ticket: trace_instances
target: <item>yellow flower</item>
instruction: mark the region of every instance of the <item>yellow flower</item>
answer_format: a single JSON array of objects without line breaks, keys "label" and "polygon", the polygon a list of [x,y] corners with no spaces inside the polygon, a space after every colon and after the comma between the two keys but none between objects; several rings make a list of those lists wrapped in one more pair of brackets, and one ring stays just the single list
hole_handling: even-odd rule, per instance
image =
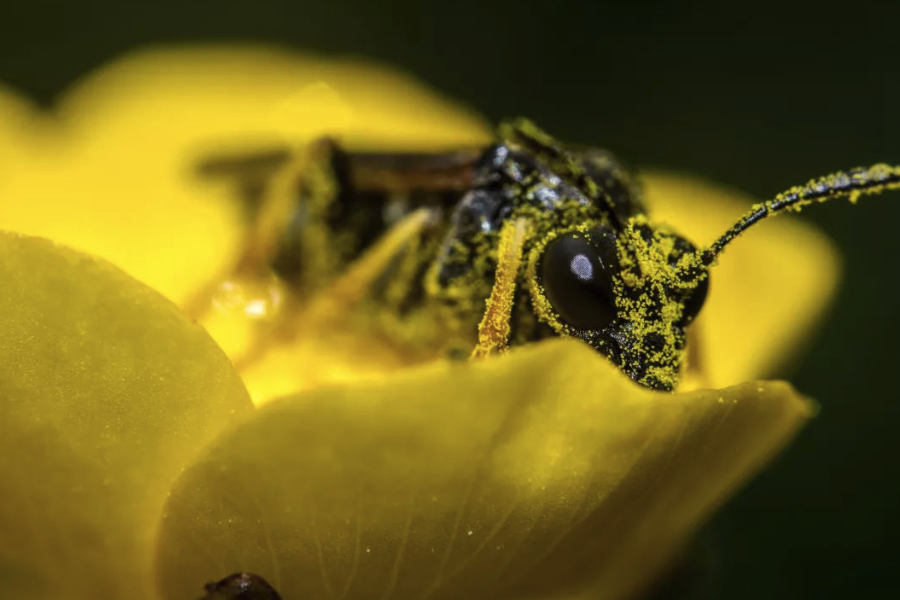
[{"label": "yellow flower", "polygon": [[[406,77],[381,67],[298,57],[289,53],[248,48],[159,51],[133,56],[98,72],[65,96],[53,114],[40,113],[8,92],[0,92],[0,229],[0,468],[0,597],[194,599],[204,583],[243,570],[261,574],[286,598],[628,598],[655,579],[708,514],[781,448],[812,413],[811,405],[785,383],[742,383],[768,374],[806,339],[837,279],[834,252],[822,236],[787,218],[767,225],[731,246],[714,271],[711,296],[695,330],[703,381],[688,382],[678,394],[661,394],[636,386],[596,353],[569,340],[540,343],[497,359],[461,364],[439,362],[409,368],[395,360],[366,361],[353,340],[274,353],[241,379],[216,343],[163,296],[179,305],[234,262],[244,236],[231,190],[196,180],[190,167],[211,148],[302,144],[323,133],[336,133],[350,145],[377,148],[443,148],[484,143],[488,129],[477,117],[445,102]],[[708,243],[740,215],[750,201],[732,192],[682,176],[648,173],[645,187],[655,218],[670,222],[697,242]]]}]

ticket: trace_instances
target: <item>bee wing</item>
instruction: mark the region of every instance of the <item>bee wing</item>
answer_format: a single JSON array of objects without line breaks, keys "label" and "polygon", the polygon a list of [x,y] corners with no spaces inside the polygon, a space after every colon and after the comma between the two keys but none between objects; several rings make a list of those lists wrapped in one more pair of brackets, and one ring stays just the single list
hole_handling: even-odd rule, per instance
[{"label": "bee wing", "polygon": [[[379,192],[409,196],[414,202],[420,192],[444,193],[461,192],[471,187],[476,163],[483,153],[483,149],[468,149],[437,153],[397,153],[355,152],[338,149],[337,143],[320,140],[314,144],[328,143],[341,154],[346,170],[347,183],[359,192]],[[291,160],[293,154],[288,146],[274,146],[239,153],[211,155],[201,158],[194,166],[195,175],[205,179],[230,180],[234,182],[250,215],[257,214],[263,198],[264,189],[273,176]]]}]

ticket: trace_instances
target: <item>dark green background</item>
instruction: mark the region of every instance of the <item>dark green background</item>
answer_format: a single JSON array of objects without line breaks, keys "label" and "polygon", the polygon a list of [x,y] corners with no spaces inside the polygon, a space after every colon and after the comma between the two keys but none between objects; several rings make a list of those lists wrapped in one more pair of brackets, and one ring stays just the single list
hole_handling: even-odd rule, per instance
[{"label": "dark green background", "polygon": [[[99,1],[5,3],[0,10],[0,78],[45,103],[82,73],[128,49],[152,43],[184,41],[264,40],[336,55],[365,55],[398,64],[449,94],[465,100],[495,120],[508,115],[529,115],[560,138],[606,145],[636,165],[662,165],[702,174],[764,196],[831,170],[882,161],[900,164],[900,45],[897,40],[900,10],[887,4],[731,5],[604,4],[558,0],[552,3],[367,1],[321,3],[244,0],[135,2]],[[839,598],[899,594],[898,568],[900,437],[897,261],[900,256],[900,193],[850,206],[843,202],[818,208],[805,215],[828,231],[845,251],[847,275],[835,309],[805,361],[789,378],[804,392],[821,401],[823,411],[789,451],[715,518],[700,548],[712,568],[689,595],[733,600],[769,598]]]}]

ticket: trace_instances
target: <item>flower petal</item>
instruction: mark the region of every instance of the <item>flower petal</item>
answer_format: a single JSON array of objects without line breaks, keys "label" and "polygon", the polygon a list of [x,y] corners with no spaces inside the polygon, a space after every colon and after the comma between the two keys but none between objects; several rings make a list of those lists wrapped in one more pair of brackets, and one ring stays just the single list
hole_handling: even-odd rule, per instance
[{"label": "flower petal", "polygon": [[24,158],[34,150],[34,146],[39,140],[45,124],[42,116],[36,108],[30,105],[27,101],[0,85],[0,181],[10,176],[10,172],[14,170]]},{"label": "flower petal", "polygon": [[[840,261],[838,251],[828,237],[801,219],[780,217],[754,227],[728,247],[712,270],[710,292],[701,316],[694,325],[701,345],[699,358],[704,377],[703,386],[719,387],[770,376],[806,343],[812,330],[818,325],[834,294],[839,279]],[[667,222],[697,244],[709,245],[743,215],[756,200],[740,192],[686,175],[651,172],[643,177],[646,194],[654,220]]]},{"label": "flower petal", "polygon": [[0,594],[4,598],[153,598],[154,592],[149,574],[150,554],[159,516],[171,484],[196,452],[236,416],[251,409],[247,392],[225,356],[202,329],[188,321],[171,303],[106,263],[38,239],[0,232],[0,392]]},{"label": "flower petal", "polygon": [[[155,144],[176,141],[181,149],[225,142],[301,144],[315,136],[337,133],[354,145],[373,143],[409,148],[444,148],[472,141],[473,135],[486,135],[481,118],[449,102],[400,71],[368,61],[317,58],[292,51],[249,45],[244,47],[231,45],[152,49],[127,56],[86,79],[63,99],[59,112],[82,135],[98,143],[133,142]],[[157,118],[174,127],[159,132]]]},{"label": "flower petal", "polygon": [[327,133],[354,145],[418,148],[451,147],[485,139],[486,131],[478,118],[437,96],[413,80],[391,70],[356,61],[317,60],[286,51],[255,47],[237,48],[202,47],[146,51],[122,59],[86,78],[59,102],[54,142],[0,182],[0,198],[15,198],[17,202],[0,202],[0,223],[7,229],[48,237],[105,258],[178,303],[190,297],[200,283],[232,267],[243,239],[241,206],[234,200],[232,182],[211,182],[197,176],[195,169],[200,160],[219,153],[249,152],[301,145]]},{"label": "flower petal", "polygon": [[780,448],[810,415],[810,406],[785,383],[746,384],[725,390],[669,395],[636,386],[587,346],[569,341],[556,340],[517,350],[507,357],[475,363],[440,363],[399,375],[382,385],[325,389],[269,403],[237,429],[216,440],[202,459],[187,470],[173,489],[161,530],[158,565],[164,597],[174,600],[192,596],[204,582],[243,570],[259,573],[280,589],[285,598],[490,598],[543,595],[590,586],[596,598],[621,598],[649,581],[709,511]]}]

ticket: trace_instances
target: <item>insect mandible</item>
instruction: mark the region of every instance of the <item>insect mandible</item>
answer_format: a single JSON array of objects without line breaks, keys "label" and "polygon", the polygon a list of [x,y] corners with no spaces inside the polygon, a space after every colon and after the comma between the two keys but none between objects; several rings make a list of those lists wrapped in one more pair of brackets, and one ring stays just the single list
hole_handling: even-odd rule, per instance
[{"label": "insect mandible", "polygon": [[[234,180],[249,208],[254,231],[227,284],[270,275],[291,299],[287,312],[321,321],[326,312],[339,319],[363,305],[374,318],[367,321],[392,336],[435,348],[480,357],[552,336],[579,338],[610,360],[633,381],[656,390],[674,390],[685,366],[688,329],[701,310],[709,289],[711,269],[724,248],[741,233],[764,218],[838,197],[851,198],[900,188],[900,168],[882,164],[832,174],[792,188],[753,208],[708,247],[699,247],[666,226],[651,222],[631,174],[606,150],[562,145],[528,121],[519,119],[499,126],[496,142],[488,147],[443,153],[376,153],[347,151],[330,139],[319,140],[298,156],[284,149],[244,155],[211,157],[198,166],[201,175]],[[295,319],[282,320],[282,335],[296,335]]]}]

